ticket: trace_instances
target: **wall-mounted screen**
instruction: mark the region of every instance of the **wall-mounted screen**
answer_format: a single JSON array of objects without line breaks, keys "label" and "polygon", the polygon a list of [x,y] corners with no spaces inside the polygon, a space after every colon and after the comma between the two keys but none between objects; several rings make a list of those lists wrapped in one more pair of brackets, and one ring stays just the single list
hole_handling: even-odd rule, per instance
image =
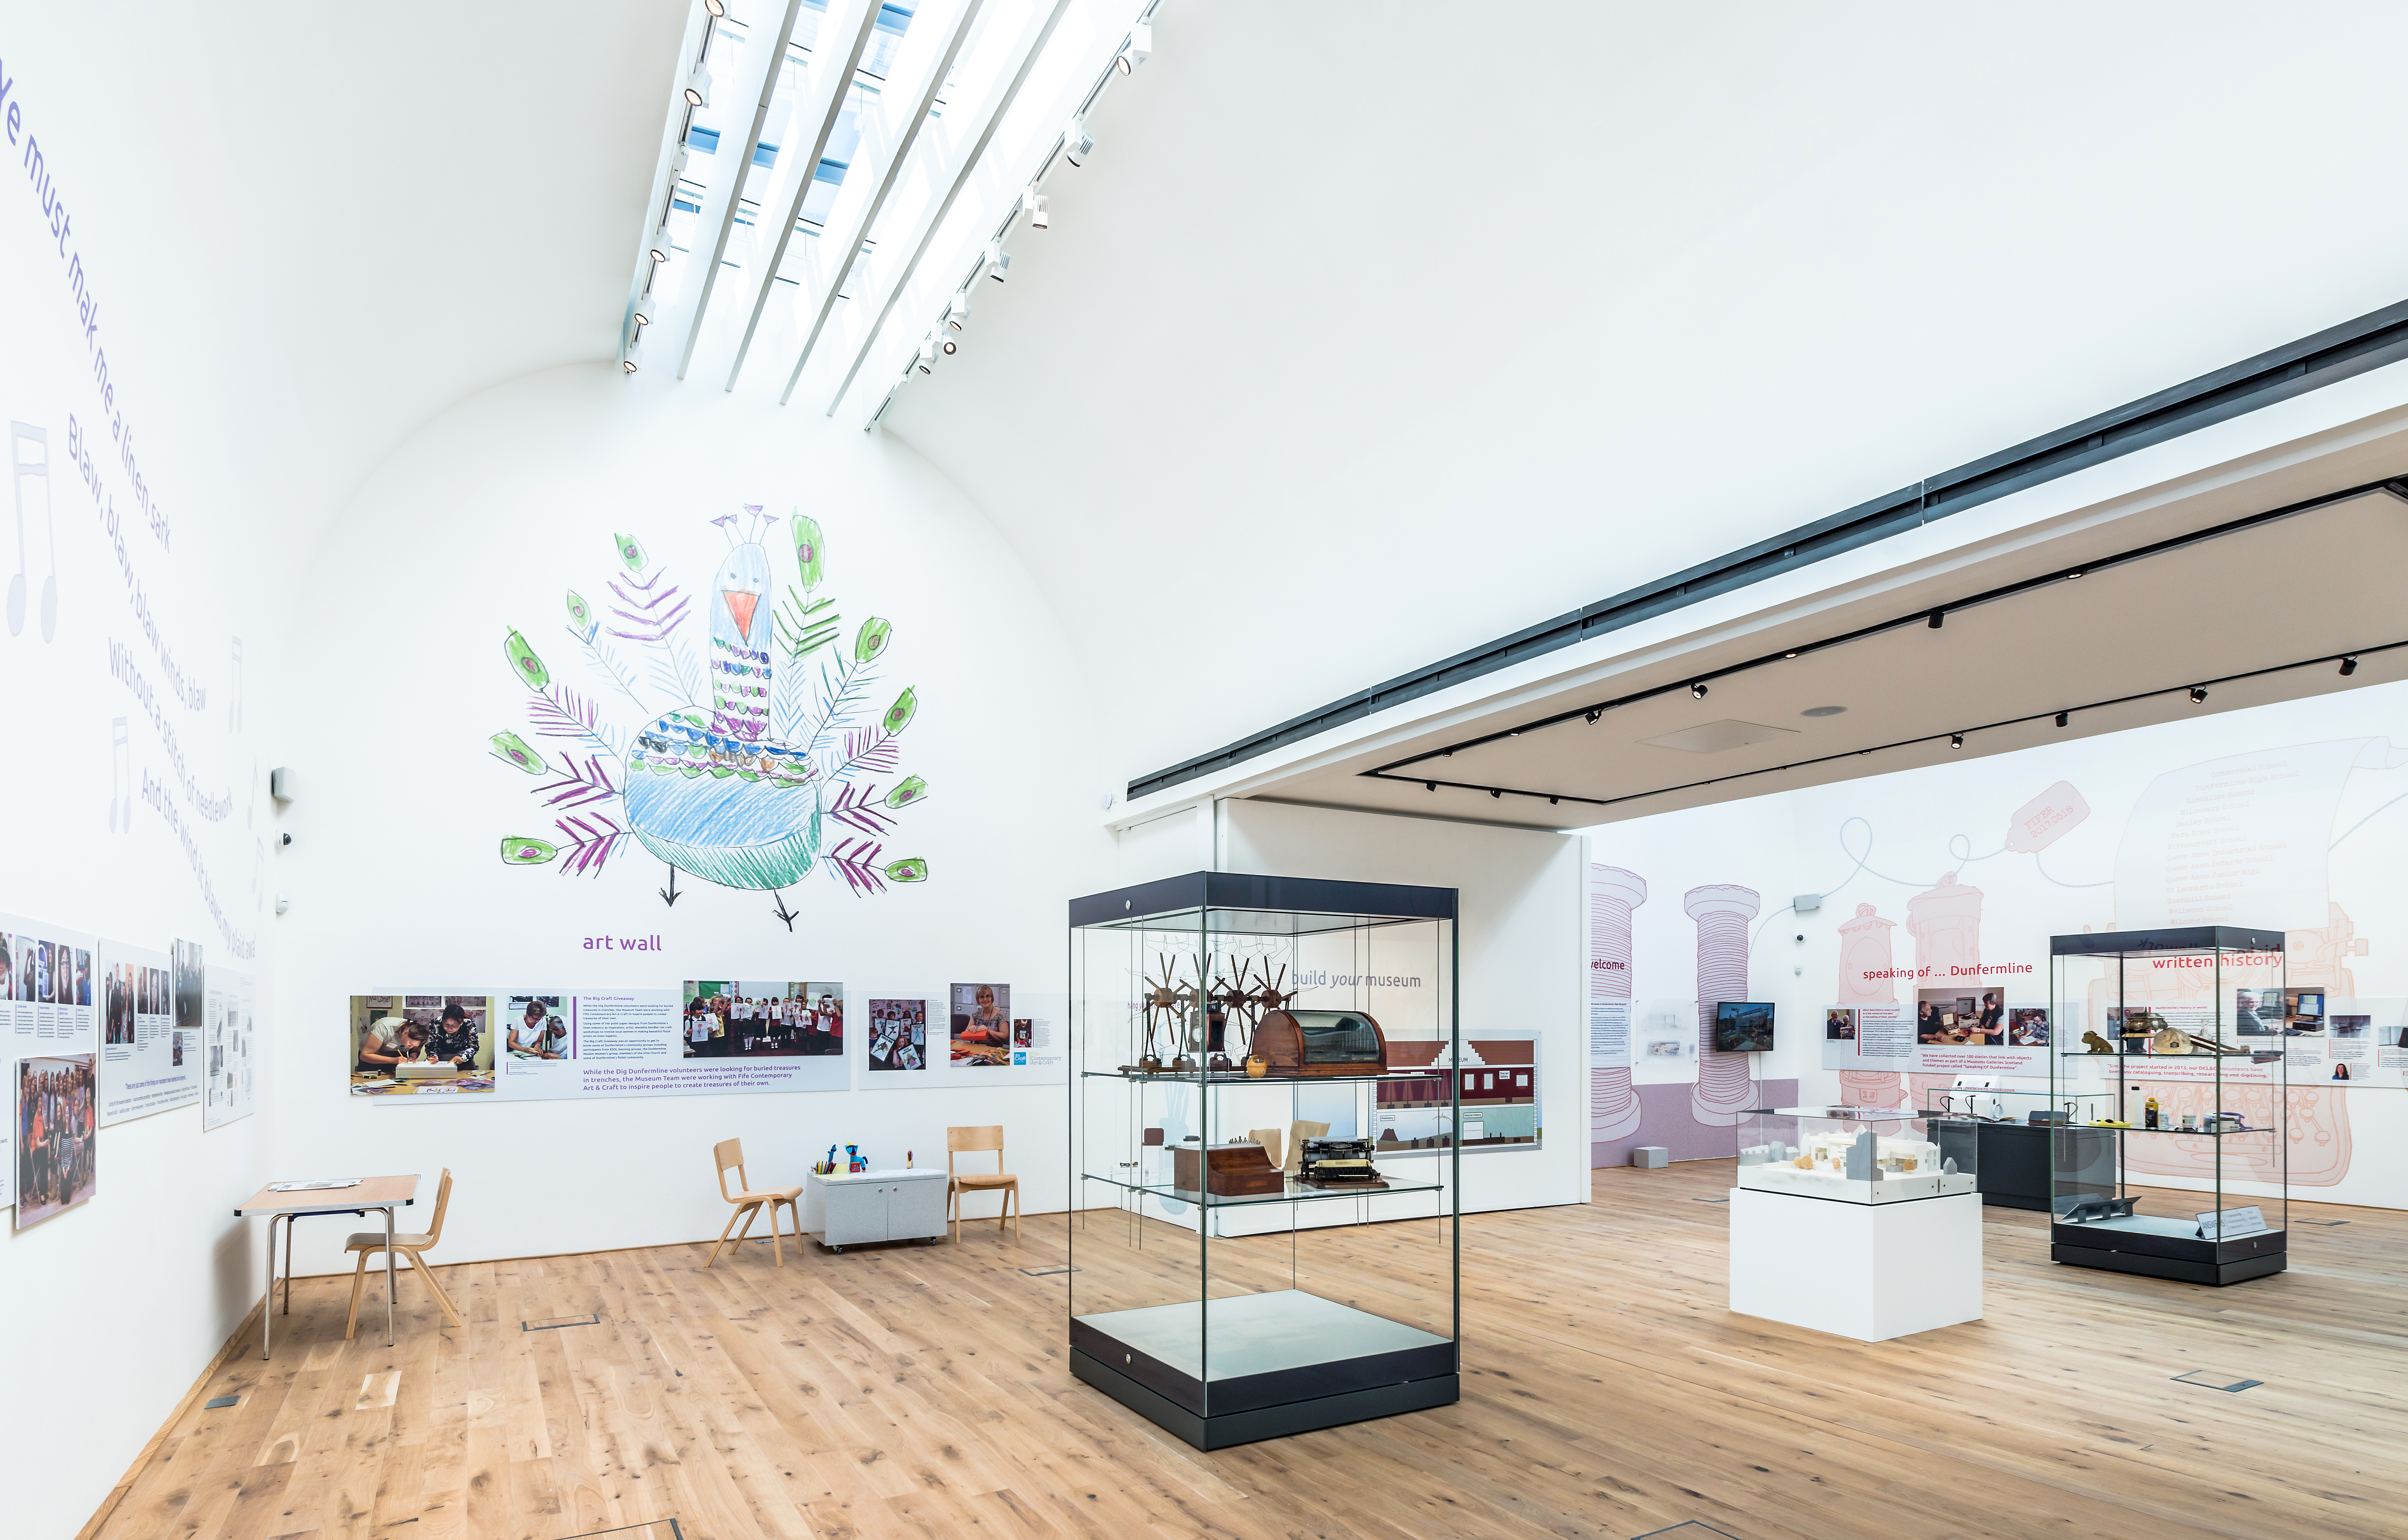
[{"label": "wall-mounted screen", "polygon": [[1774,1004],[1768,1002],[1718,1002],[1715,1007],[1714,1045],[1719,1052],[1770,1052],[1773,1046]]}]

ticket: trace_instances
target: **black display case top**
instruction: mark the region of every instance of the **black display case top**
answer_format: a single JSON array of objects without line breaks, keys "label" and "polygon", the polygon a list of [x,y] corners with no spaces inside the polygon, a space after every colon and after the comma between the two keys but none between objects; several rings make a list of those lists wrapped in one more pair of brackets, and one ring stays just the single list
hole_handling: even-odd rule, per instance
[{"label": "black display case top", "polygon": [[1157,917],[1218,911],[1237,921],[1215,928],[1254,928],[1254,925],[1237,916],[1309,915],[1335,922],[1333,928],[1457,918],[1457,892],[1455,888],[1287,877],[1216,871],[1200,871],[1075,899],[1068,903],[1071,928],[1134,925]]},{"label": "black display case top", "polygon": [[2281,952],[2285,950],[2285,931],[2222,925],[2085,933],[2051,937],[2051,956],[2106,956],[2213,951]]}]

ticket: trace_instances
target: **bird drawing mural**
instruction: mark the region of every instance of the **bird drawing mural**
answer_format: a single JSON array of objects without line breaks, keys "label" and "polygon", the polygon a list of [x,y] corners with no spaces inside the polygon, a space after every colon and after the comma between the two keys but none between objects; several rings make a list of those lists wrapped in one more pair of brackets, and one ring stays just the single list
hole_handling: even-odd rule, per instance
[{"label": "bird drawing mural", "polygon": [[[895,640],[892,623],[871,616],[853,628],[849,648],[834,599],[820,593],[827,565],[819,524],[796,511],[786,523],[796,566],[782,585],[765,539],[779,526],[755,505],[711,521],[729,541],[696,614],[693,602],[633,537],[621,535],[603,613],[574,589],[566,593],[567,631],[606,690],[582,692],[559,681],[519,629],[507,632],[502,653],[514,676],[529,690],[528,717],[536,737],[560,741],[557,765],[513,730],[493,734],[490,754],[539,784],[529,789],[552,812],[557,839],[513,834],[500,842],[501,860],[515,866],[554,865],[563,874],[597,875],[638,845],[669,868],[660,897],[674,905],[680,873],[728,888],[769,892],[789,930],[796,917],[783,895],[819,867],[855,896],[927,879],[924,858],[884,859],[884,842],[903,811],[928,796],[928,783],[915,774],[879,787],[901,767],[898,739],[918,713],[917,693],[907,685],[874,720],[880,668]],[[622,696],[638,709],[641,727],[625,733],[601,709]],[[705,623],[708,648],[698,662],[688,633]]]}]

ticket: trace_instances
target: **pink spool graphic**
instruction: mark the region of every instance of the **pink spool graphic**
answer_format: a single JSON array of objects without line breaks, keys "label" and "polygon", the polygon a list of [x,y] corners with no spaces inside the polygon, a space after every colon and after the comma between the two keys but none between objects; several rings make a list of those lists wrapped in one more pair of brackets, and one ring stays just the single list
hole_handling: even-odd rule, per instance
[{"label": "pink spool graphic", "polygon": [[1957,976],[1949,974],[1950,967],[1966,969],[1965,979],[1979,979],[1982,890],[1957,884],[1956,871],[1942,874],[1933,887],[1908,900],[1907,930],[1916,941],[1916,967],[1925,986],[1937,988],[1952,985]]},{"label": "pink spool graphic", "polygon": [[1713,1026],[1717,1002],[1748,1000],[1750,933],[1748,924],[1761,906],[1757,892],[1736,885],[1706,885],[1691,889],[1684,897],[1684,911],[1697,924],[1697,984],[1699,1016],[1698,1080],[1691,1095],[1691,1112],[1698,1124],[1713,1127],[1735,1127],[1741,1114],[1758,1104],[1748,1055],[1714,1051]]},{"label": "pink spool graphic", "polygon": [[[1896,1003],[1894,941],[1895,922],[1879,916],[1873,903],[1857,903],[1854,917],[1839,926],[1841,941],[1838,986],[1834,1000],[1848,1006]],[[1899,1105],[1904,1093],[1904,1078],[1897,1072],[1845,1069],[1839,1073],[1844,1104],[1883,1107]]]},{"label": "pink spool graphic", "polygon": [[1838,987],[1834,1001],[1846,1005],[1896,1003],[1897,997],[1894,971],[1894,921],[1879,917],[1872,903],[1858,903],[1854,918],[1838,927],[1842,939]]},{"label": "pink spool graphic", "polygon": [[[1592,866],[1589,998],[1592,1005],[1620,1001],[1627,1014],[1633,996],[1632,911],[1646,900],[1649,889],[1641,876],[1625,870],[1598,864]],[[1635,1133],[1641,1123],[1643,1110],[1633,1090],[1630,1065],[1591,1067],[1591,1138],[1592,1145]],[[1626,1041],[1635,1023],[1626,1023]]]}]

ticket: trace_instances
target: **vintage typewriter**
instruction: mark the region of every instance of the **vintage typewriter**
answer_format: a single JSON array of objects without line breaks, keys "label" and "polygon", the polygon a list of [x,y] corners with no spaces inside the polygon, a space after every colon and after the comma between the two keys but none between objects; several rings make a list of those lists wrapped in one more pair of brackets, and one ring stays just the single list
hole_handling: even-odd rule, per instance
[{"label": "vintage typewriter", "polygon": [[1370,1162],[1374,1145],[1369,1139],[1308,1138],[1301,1144],[1299,1179],[1304,1185],[1326,1188],[1378,1189],[1388,1186]]}]

